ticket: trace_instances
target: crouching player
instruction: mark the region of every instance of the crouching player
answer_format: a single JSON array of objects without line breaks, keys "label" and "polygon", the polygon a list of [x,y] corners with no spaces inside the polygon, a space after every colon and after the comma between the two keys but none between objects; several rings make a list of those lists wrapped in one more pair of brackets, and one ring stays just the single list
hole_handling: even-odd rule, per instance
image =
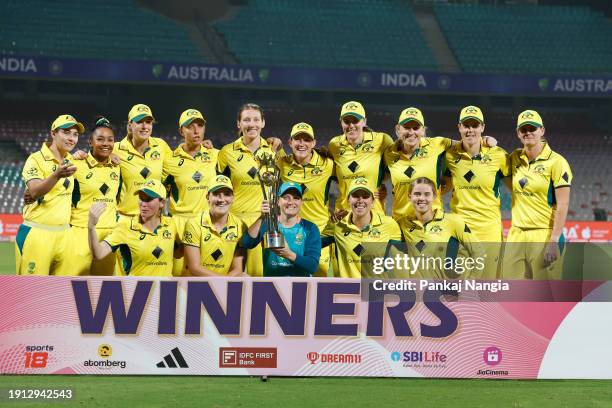
[{"label": "crouching player", "polygon": [[[421,267],[410,276],[401,276],[425,279],[444,279],[461,277],[467,279],[476,279],[481,277],[485,266],[484,250],[479,241],[459,215],[446,213],[441,209],[433,209],[432,204],[438,196],[434,182],[426,177],[421,177],[414,180],[410,185],[409,194],[415,213],[414,217],[405,217],[399,220],[399,224],[405,241],[408,245],[408,254],[412,257],[422,257]],[[470,258],[458,258],[460,244],[466,249]]]},{"label": "crouching player", "polygon": [[[279,208],[278,223],[279,229],[285,240],[285,246],[281,248],[266,248],[263,253],[264,264],[264,276],[297,276],[301,277],[312,276],[318,269],[321,253],[321,239],[318,227],[313,223],[300,217],[303,191],[300,184],[293,182],[285,182],[280,187],[278,192],[279,200],[278,204]],[[254,248],[262,241],[264,233],[268,232],[267,226],[262,223],[262,218],[271,212],[270,204],[265,200],[262,204],[262,214],[248,230],[243,239],[243,245],[248,248]]]},{"label": "crouching player", "polygon": [[172,219],[161,215],[165,204],[166,190],[159,180],[148,180],[136,192],[139,202],[139,215],[122,219],[110,235],[99,241],[96,226],[107,204],[101,202],[94,203],[89,211],[88,235],[91,252],[96,260],[102,259],[118,249],[120,253],[124,274],[132,276],[172,276],[173,260],[175,252],[177,256],[181,255],[180,247],[174,242],[178,240],[176,233],[176,229]]},{"label": "crouching player", "polygon": [[207,195],[208,203],[208,210],[187,221],[183,238],[185,256],[188,272],[194,276],[245,276],[244,271],[244,251],[238,247],[240,240],[247,228],[245,222],[230,211],[234,200],[233,186],[229,178],[223,175],[218,175],[209,186]]}]

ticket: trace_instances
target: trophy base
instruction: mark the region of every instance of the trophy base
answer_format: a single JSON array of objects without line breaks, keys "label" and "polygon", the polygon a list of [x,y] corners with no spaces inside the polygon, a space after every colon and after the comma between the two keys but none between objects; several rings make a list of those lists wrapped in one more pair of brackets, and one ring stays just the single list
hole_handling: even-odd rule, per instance
[{"label": "trophy base", "polygon": [[285,242],[284,238],[282,234],[278,232],[265,232],[263,239],[263,247],[267,249],[273,249],[282,248],[285,246]]}]

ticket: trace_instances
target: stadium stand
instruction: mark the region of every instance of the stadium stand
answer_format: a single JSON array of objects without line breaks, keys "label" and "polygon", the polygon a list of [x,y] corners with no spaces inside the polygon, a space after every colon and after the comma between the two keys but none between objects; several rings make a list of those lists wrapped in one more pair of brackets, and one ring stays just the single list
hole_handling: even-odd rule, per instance
[{"label": "stadium stand", "polygon": [[404,1],[343,0],[331,2],[324,0],[251,0],[232,19],[215,23],[215,27],[225,38],[228,46],[241,63],[284,66],[302,66],[336,68],[407,69],[433,70],[437,68],[433,54],[426,44],[409,5]]},{"label": "stadium stand", "polygon": [[447,39],[464,71],[487,73],[553,73],[557,74],[570,73],[608,73],[612,64],[612,54],[609,49],[612,38],[612,23],[601,13],[593,11],[587,7],[511,5],[511,6],[442,4],[436,3],[434,9],[438,20]]},{"label": "stadium stand", "polygon": [[179,23],[162,15],[139,6],[135,0],[91,0],[86,2],[65,0],[59,0],[51,2],[43,0],[9,0],[3,2],[2,13],[0,13],[0,55],[26,55],[77,58],[195,62],[205,62],[201,53],[189,37],[186,28]]}]

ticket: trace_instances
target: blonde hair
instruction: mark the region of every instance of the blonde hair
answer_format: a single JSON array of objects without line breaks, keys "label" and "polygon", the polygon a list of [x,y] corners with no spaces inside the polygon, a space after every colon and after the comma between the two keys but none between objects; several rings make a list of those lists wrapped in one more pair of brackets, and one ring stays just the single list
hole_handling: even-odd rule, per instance
[{"label": "blonde hair", "polygon": [[418,177],[410,183],[409,190],[409,194],[412,194],[413,189],[417,186],[415,185],[424,184],[430,186],[434,195],[437,195],[437,188],[435,183],[430,179],[426,177]]}]

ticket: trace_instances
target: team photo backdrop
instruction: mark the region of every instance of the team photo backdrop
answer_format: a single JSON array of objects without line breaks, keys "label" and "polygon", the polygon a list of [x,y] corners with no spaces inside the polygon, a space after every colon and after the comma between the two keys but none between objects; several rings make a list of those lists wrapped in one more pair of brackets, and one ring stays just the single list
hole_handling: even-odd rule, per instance
[{"label": "team photo backdrop", "polygon": [[[577,301],[543,302],[535,301],[478,301],[448,297],[449,293],[425,289],[415,291],[415,302],[386,298],[385,303],[363,301],[360,280],[340,279],[234,279],[228,278],[171,280],[157,279],[8,277],[0,277],[4,295],[0,300],[0,371],[4,374],[88,374],[342,376],[483,378],[612,378],[612,368],[603,362],[612,360],[609,338],[612,334],[612,303],[608,302],[612,288],[608,282],[593,282],[583,287]],[[567,357],[575,354],[576,347],[581,348],[580,359],[567,365]],[[516,284],[531,286],[539,283],[509,281],[509,291]],[[515,290],[528,291],[523,286]]]}]

